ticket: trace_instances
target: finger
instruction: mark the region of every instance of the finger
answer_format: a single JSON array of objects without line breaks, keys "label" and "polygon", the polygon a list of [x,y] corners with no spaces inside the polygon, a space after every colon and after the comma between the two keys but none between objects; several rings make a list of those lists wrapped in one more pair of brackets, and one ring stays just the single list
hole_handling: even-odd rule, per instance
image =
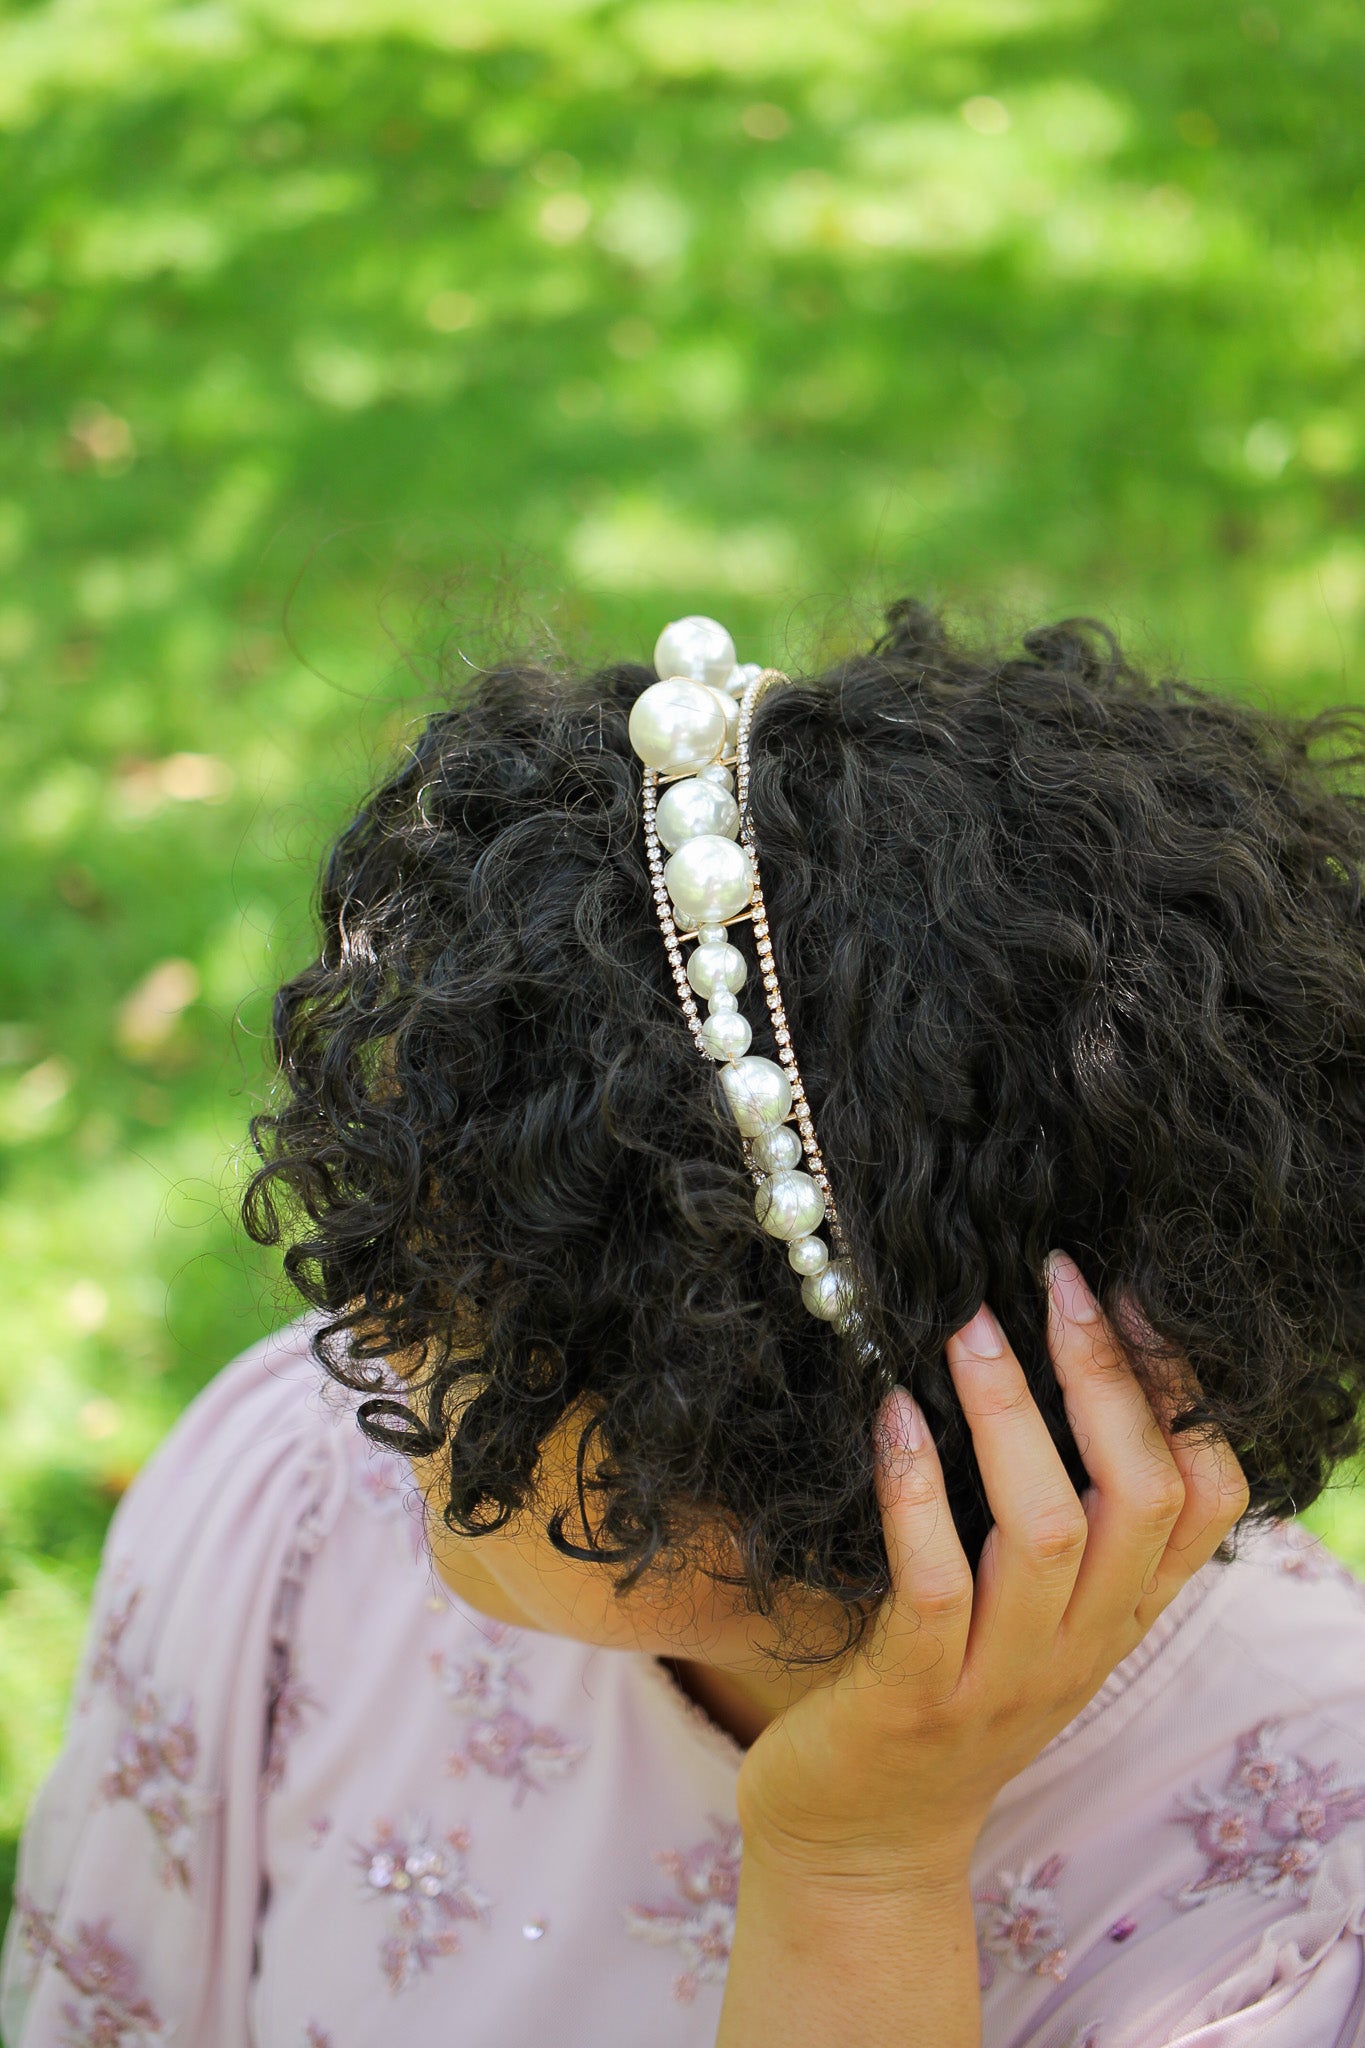
[{"label": "finger", "polygon": [[897,1676],[918,1682],[922,1697],[927,1686],[935,1697],[947,1697],[957,1682],[966,1645],[973,1603],[973,1577],[949,1508],[941,1464],[923,1413],[905,1389],[899,1387],[884,1401],[877,1422],[877,1490],[891,1578],[891,1591],[879,1615],[871,1655],[878,1677]]},{"label": "finger", "polygon": [[1187,1501],[1184,1476],[1111,1327],[1071,1258],[1056,1252],[1049,1258],[1049,1349],[1075,1441],[1093,1485],[1084,1502],[1091,1533],[1067,1617],[1068,1632],[1098,1641],[1136,1640],[1138,1607],[1155,1596],[1162,1557]]},{"label": "finger", "polygon": [[1022,1370],[990,1311],[983,1306],[971,1323],[948,1340],[949,1369],[968,1426],[994,1523],[978,1572],[970,1658],[981,1652],[1003,1660],[1037,1657],[1040,1645],[1049,1642],[1065,1611],[1080,1567],[1088,1533],[1084,1511]]},{"label": "finger", "polygon": [[[1137,1610],[1137,1619],[1144,1631],[1187,1582],[1209,1560],[1246,1511],[1249,1501],[1249,1485],[1235,1454],[1225,1438],[1211,1430],[1174,1434],[1158,1409],[1157,1416],[1173,1460],[1181,1474],[1185,1492],[1184,1504],[1170,1535],[1150,1594],[1145,1594]],[[1190,1386],[1190,1399],[1197,1398],[1198,1387]]]}]

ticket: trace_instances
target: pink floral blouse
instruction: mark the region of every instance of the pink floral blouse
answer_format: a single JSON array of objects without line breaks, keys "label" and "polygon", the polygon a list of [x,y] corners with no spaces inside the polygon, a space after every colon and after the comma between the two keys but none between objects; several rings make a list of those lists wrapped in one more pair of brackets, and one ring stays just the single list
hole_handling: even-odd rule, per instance
[{"label": "pink floral blouse", "polygon": [[[734,1919],[741,1844],[733,1815],[738,1749],[681,1695],[656,1661],[494,1625],[463,1607],[433,1579],[405,1466],[365,1446],[350,1406],[306,1358],[306,1325],[297,1325],[229,1366],[192,1406],[121,1505],[109,1539],[65,1747],[29,1818],[3,1964],[0,2021],[8,2048],[384,2048],[398,2042],[474,2048],[697,2048],[714,2041]],[[987,2048],[1344,2048],[1365,2043],[1365,1591],[1293,1525],[1250,1538],[1234,1565],[1207,1567],[1077,1719],[1004,1791],[981,1838],[974,1876]]]}]

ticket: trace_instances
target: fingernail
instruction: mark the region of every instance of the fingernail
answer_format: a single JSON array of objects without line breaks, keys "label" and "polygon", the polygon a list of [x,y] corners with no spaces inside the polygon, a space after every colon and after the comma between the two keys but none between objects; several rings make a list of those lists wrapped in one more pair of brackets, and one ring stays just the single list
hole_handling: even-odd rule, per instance
[{"label": "fingernail", "polygon": [[1059,1313],[1068,1321],[1079,1324],[1093,1323],[1099,1319],[1099,1306],[1070,1256],[1060,1249],[1049,1253],[1047,1265],[1049,1287]]},{"label": "fingernail", "polygon": [[926,1419],[918,1403],[911,1397],[907,1396],[904,1414],[906,1447],[913,1453],[920,1453],[928,1446],[929,1434]]},{"label": "fingernail", "polygon": [[1001,1357],[1004,1351],[1004,1340],[999,1326],[989,1308],[983,1304],[968,1324],[957,1333],[959,1343],[973,1356],[985,1359]]}]

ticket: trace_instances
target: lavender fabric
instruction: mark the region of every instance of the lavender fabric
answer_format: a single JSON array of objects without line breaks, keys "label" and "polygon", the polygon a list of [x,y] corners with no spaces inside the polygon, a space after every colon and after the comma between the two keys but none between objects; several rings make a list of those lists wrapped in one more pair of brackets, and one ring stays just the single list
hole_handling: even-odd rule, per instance
[{"label": "lavender fabric", "polygon": [[[426,2048],[700,2048],[714,2040],[734,1918],[741,1844],[733,1815],[739,1753],[651,1659],[496,1626],[465,1608],[433,1578],[406,1467],[363,1443],[348,1398],[320,1381],[302,1322],[236,1360],[193,1404],[123,1501],[110,1533],[64,1748],[29,1816],[0,1981],[0,2023],[8,2048]],[[1346,2048],[1365,2043],[1365,1591],[1297,1526],[1250,1536],[1235,1564],[1206,1568],[1076,1720],[1002,1793],[980,1842],[974,1873],[987,2048]]]}]

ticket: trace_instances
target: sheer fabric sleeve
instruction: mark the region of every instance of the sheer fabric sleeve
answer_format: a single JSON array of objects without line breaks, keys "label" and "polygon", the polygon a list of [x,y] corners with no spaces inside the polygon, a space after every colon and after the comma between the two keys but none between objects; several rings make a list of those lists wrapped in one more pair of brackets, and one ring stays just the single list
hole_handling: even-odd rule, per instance
[{"label": "sheer fabric sleeve", "polygon": [[1170,2048],[1365,2048],[1365,1851],[1358,1841],[1340,1840],[1330,1846],[1307,1905],[1268,1926],[1249,1959],[1201,1999]]},{"label": "sheer fabric sleeve", "polygon": [[1264,1899],[1270,1909],[1257,1932],[1254,1926],[1231,1940],[1227,1920],[1208,1921],[1202,1908],[1177,1923],[1180,1948],[1151,1958],[1138,1997],[1125,1988],[1120,2019],[1102,1971],[1087,1989],[1078,1990],[1026,2037],[1028,2048],[1365,2048],[1365,1844],[1344,1834],[1327,1843],[1307,1899]]},{"label": "sheer fabric sleeve", "polygon": [[9,2048],[89,2048],[113,2040],[123,2048],[242,2048],[261,1888],[260,1782],[282,1652],[279,1629],[345,1484],[334,1431],[323,1420],[304,1334],[298,1328],[236,1360],[193,1403],[120,1504],[107,1541],[62,1751],[30,1811],[21,1845],[14,1911],[0,1968],[0,2030]]},{"label": "sheer fabric sleeve", "polygon": [[1362,1953],[1360,1943],[1337,1943],[1307,1978],[1286,1980],[1240,2012],[1203,2023],[1179,2035],[1170,2048],[1320,2048],[1361,2048],[1365,2041],[1365,1981],[1362,1977]]}]

